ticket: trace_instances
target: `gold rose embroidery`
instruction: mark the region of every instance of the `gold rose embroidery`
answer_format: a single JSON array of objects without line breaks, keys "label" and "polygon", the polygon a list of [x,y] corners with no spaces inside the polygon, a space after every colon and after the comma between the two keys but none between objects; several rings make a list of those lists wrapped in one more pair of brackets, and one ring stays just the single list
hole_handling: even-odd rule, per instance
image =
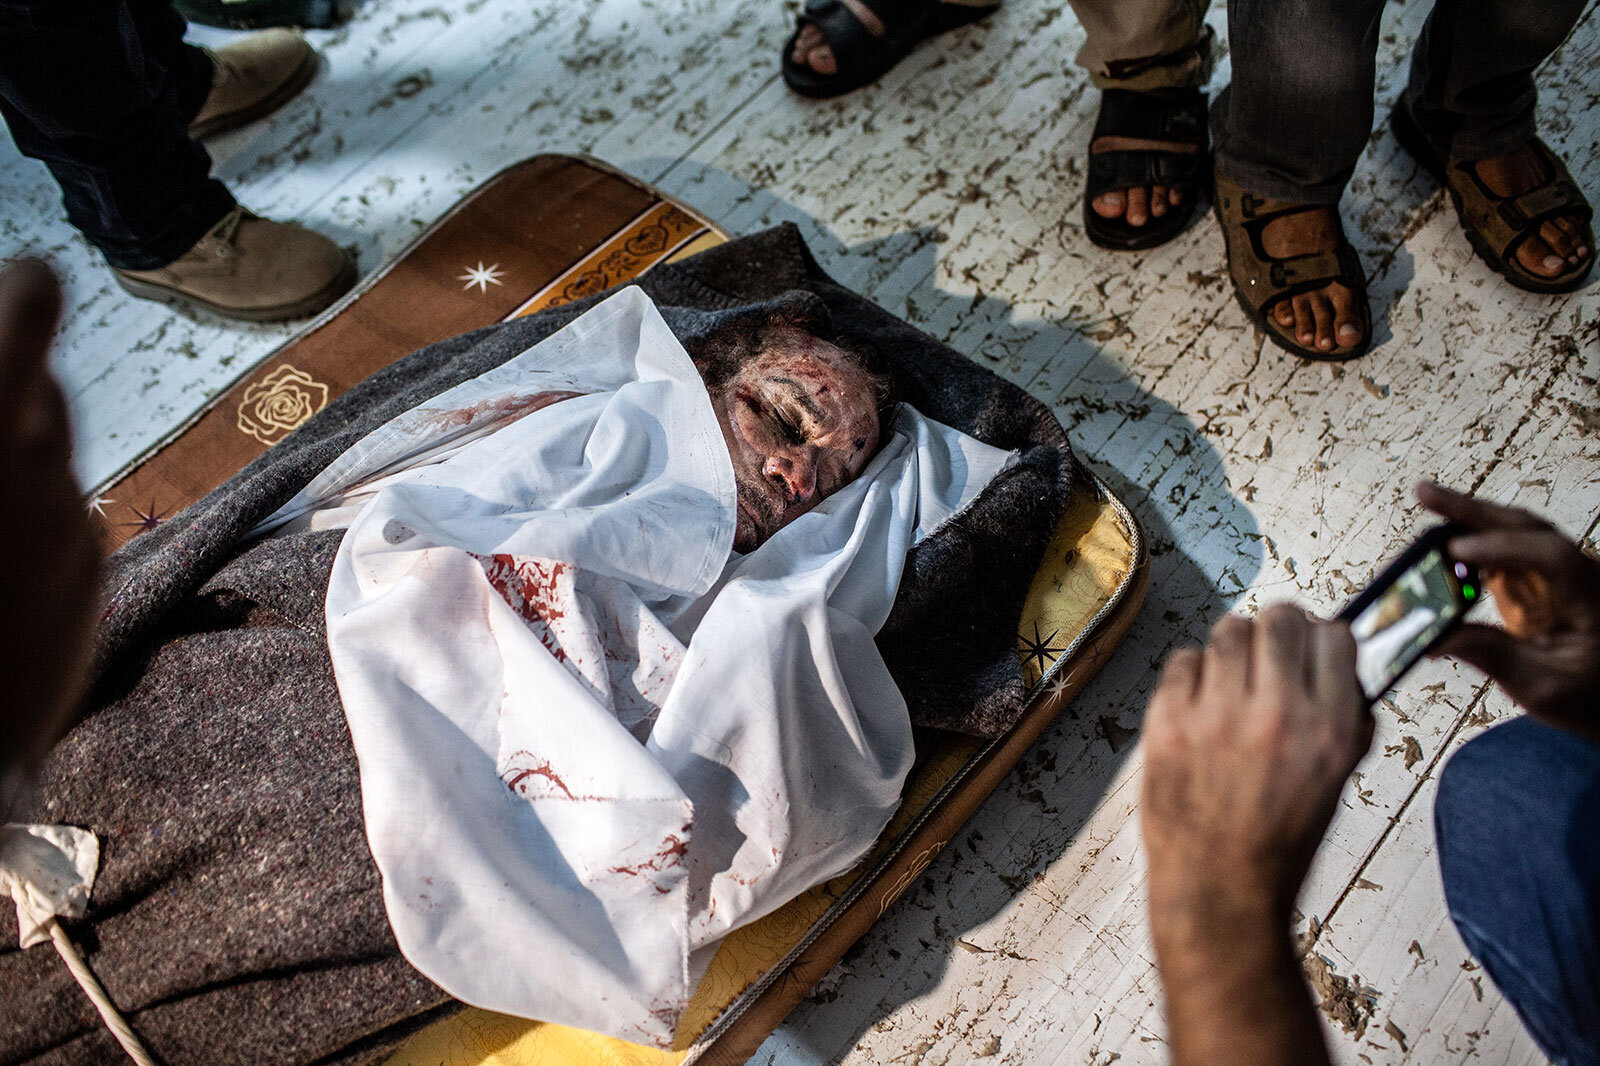
[{"label": "gold rose embroidery", "polygon": [[237,428],[269,446],[275,444],[321,409],[328,401],[328,387],[290,365],[284,364],[262,379],[247,388],[238,410]]}]

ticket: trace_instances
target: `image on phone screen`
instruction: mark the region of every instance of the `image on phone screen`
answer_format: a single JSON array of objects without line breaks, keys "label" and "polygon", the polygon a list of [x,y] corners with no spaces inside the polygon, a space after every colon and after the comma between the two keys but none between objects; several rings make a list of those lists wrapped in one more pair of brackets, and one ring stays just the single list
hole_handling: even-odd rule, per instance
[{"label": "image on phone screen", "polygon": [[1357,675],[1368,700],[1376,700],[1426,651],[1430,644],[1470,607],[1470,599],[1462,594],[1460,576],[1450,560],[1438,547],[1424,554],[1351,621],[1351,631],[1357,642]]}]

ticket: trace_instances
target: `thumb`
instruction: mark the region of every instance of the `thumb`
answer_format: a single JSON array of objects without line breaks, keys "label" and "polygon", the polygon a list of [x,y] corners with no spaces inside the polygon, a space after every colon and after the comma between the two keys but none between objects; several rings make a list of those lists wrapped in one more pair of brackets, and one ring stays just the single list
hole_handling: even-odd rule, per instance
[{"label": "thumb", "polygon": [[0,401],[13,406],[17,398],[44,369],[49,347],[60,312],[61,302],[60,286],[51,270],[39,260],[22,259],[0,270]]}]

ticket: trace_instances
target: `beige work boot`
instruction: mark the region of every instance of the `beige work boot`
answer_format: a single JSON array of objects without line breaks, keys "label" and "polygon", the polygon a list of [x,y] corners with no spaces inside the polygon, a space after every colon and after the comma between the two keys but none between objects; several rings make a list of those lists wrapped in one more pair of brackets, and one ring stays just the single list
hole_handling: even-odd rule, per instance
[{"label": "beige work boot", "polygon": [[158,299],[180,298],[223,317],[252,321],[276,321],[308,316],[324,309],[351,288],[357,278],[355,259],[328,238],[299,226],[262,219],[238,205],[185,254],[167,266],[151,270],[112,269],[118,283],[134,296]]},{"label": "beige work boot", "polygon": [[317,54],[298,32],[272,28],[216,50],[206,50],[214,64],[213,85],[200,111],[190,123],[188,131],[191,137],[198,139],[238,127],[277,109],[305,88],[314,77],[318,63]]}]

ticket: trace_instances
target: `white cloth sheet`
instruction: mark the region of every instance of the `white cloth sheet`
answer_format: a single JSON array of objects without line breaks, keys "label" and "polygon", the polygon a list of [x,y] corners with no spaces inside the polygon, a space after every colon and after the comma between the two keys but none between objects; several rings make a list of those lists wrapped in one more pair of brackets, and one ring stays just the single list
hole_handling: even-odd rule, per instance
[{"label": "white cloth sheet", "polygon": [[691,360],[642,291],[629,287],[516,359],[401,416],[359,443],[261,529],[349,525],[334,565],[326,603],[330,651],[359,762],[366,825],[392,926],[405,957],[452,995],[474,1005],[669,1046],[679,1016],[720,938],[860,860],[895,809],[913,754],[907,710],[874,645],[912,544],[966,505],[1014,457],[903,408],[868,471],[747,556],[732,552],[737,487],[712,404]]}]

